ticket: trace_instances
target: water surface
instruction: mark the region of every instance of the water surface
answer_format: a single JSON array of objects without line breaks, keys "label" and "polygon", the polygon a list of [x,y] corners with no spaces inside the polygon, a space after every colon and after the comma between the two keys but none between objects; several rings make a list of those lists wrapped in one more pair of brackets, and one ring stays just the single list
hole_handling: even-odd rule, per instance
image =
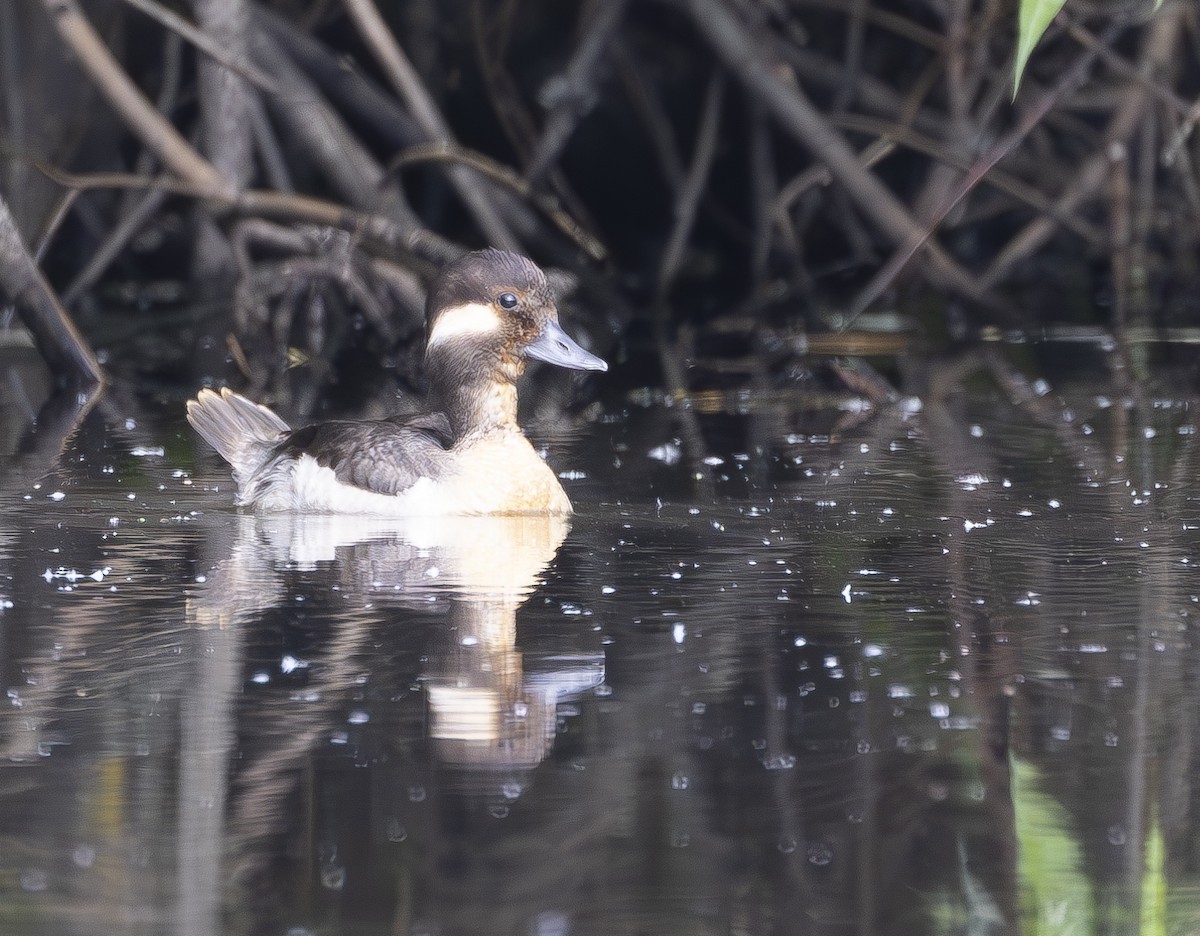
[{"label": "water surface", "polygon": [[1195,412],[1185,399],[1123,397],[1082,385],[1015,402],[995,388],[953,386],[861,418],[748,405],[739,414],[696,414],[690,427],[652,394],[609,406],[574,437],[543,440],[579,510],[574,522],[486,519],[410,524],[238,515],[226,471],[182,425],[179,406],[101,403],[72,430],[69,405],[24,428],[16,405],[1,409],[16,425],[0,483],[0,659],[7,696],[0,725],[0,927],[5,934],[125,933],[242,934],[1188,933],[1198,925],[1194,772],[1198,719],[1192,623],[1200,593],[1192,566],[1199,523]]}]

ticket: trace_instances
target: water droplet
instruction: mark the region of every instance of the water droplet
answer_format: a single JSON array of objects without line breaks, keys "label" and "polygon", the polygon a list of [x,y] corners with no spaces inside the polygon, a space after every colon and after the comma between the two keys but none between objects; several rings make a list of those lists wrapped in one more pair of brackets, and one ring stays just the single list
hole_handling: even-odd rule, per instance
[{"label": "water droplet", "polygon": [[345,867],[334,861],[322,864],[320,871],[320,880],[321,886],[328,890],[340,891],[344,888],[346,881],[346,872]]},{"label": "water droplet", "polygon": [[570,929],[570,917],[566,914],[559,911],[550,910],[539,913],[534,921],[533,930],[534,936],[568,936]]},{"label": "water droplet", "polygon": [[72,860],[75,865],[82,869],[90,868],[94,864],[96,856],[96,847],[87,843],[81,843],[76,845],[72,852]]},{"label": "water droplet", "polygon": [[832,846],[825,842],[809,843],[806,852],[809,863],[818,867],[823,867],[827,866],[832,862],[834,855]]}]

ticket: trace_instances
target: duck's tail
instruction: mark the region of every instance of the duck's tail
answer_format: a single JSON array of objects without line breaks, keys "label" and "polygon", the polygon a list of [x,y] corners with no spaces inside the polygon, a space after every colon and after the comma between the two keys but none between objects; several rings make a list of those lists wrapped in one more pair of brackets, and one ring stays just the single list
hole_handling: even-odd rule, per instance
[{"label": "duck's tail", "polygon": [[245,489],[247,482],[259,473],[284,435],[291,431],[291,427],[269,408],[255,403],[223,387],[219,393],[206,389],[200,390],[196,398],[187,402],[187,417],[190,424],[231,466],[239,489]]}]

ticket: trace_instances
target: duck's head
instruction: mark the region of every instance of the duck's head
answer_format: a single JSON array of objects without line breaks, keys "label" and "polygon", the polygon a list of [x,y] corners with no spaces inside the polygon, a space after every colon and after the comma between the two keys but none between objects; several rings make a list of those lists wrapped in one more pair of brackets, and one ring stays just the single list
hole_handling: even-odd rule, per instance
[{"label": "duck's head", "polygon": [[492,376],[515,380],[523,371],[526,358],[534,358],[571,369],[606,371],[606,362],[580,346],[560,327],[553,292],[543,271],[528,258],[504,251],[488,249],[468,254],[446,265],[430,289],[427,301],[427,362],[457,371],[460,379],[490,371]]}]

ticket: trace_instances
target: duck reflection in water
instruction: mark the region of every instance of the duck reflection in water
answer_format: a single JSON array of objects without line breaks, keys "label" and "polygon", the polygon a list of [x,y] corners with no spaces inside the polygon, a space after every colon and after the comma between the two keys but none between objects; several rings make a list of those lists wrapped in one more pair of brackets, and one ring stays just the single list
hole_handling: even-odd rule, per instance
[{"label": "duck reflection in water", "polygon": [[[329,613],[337,636],[329,642],[330,656],[318,670],[307,674],[322,698],[335,699],[361,672],[375,631],[361,616],[364,606],[383,616],[390,606],[400,611],[445,603],[448,615],[443,626],[426,630],[423,672],[416,675],[426,694],[428,739],[440,764],[477,772],[532,769],[546,756],[555,735],[557,703],[600,684],[604,677],[603,651],[578,647],[593,635],[556,633],[554,643],[535,656],[523,652],[517,641],[517,614],[552,561],[570,526],[563,516],[551,515],[390,519],[334,515],[236,516],[236,542],[228,555],[189,596],[188,615],[195,627],[222,627],[259,618],[272,609],[296,606],[295,583],[302,581],[305,591],[337,592],[340,606]],[[403,620],[386,620],[375,626],[404,627]]]}]

